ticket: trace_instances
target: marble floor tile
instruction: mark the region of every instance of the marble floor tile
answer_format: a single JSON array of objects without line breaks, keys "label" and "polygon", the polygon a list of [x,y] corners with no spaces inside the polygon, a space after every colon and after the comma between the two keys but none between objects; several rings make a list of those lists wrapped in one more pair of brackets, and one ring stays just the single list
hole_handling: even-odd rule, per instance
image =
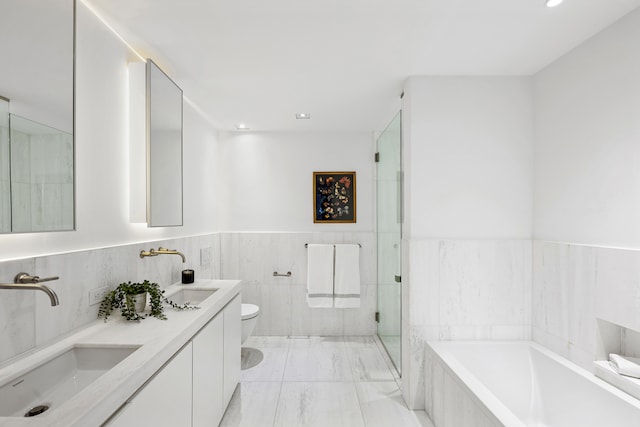
[{"label": "marble floor tile", "polygon": [[244,343],[242,351],[242,381],[235,393],[223,420],[221,426],[291,427],[308,426],[337,426],[354,427],[399,426],[434,427],[424,411],[410,411],[404,403],[398,384],[377,338],[372,336],[356,337],[294,337],[252,336]]},{"label": "marble floor tile", "polygon": [[342,338],[338,339],[312,337],[311,339],[295,339],[291,341],[284,376],[284,381],[353,381],[353,376],[350,367],[348,354]]},{"label": "marble floor tile", "polygon": [[229,404],[219,427],[241,427],[272,426],[274,421],[281,387],[281,382],[242,382],[236,389]]},{"label": "marble floor tile", "polygon": [[309,336],[307,337],[295,337],[290,338],[290,348],[332,348],[345,349],[345,338],[337,336]]},{"label": "marble floor tile", "polygon": [[350,366],[352,370],[355,381],[393,381],[394,378],[385,361],[375,343],[373,343],[369,346],[365,347],[348,347],[347,350]]},{"label": "marble floor tile", "polygon": [[241,381],[282,381],[287,360],[288,348],[268,347],[256,348],[245,346],[242,347],[241,356]]},{"label": "marble floor tile", "polygon": [[364,426],[362,415],[354,382],[317,382],[313,383],[301,382],[283,382],[274,425],[283,427],[300,426],[337,427],[341,426],[352,427]]},{"label": "marble floor tile", "polygon": [[408,409],[401,395],[401,393],[395,381],[384,381],[380,382],[357,382],[356,387],[366,427],[386,427],[390,426],[417,427],[433,427],[433,425],[424,411],[413,411]]},{"label": "marble floor tile", "polygon": [[353,378],[346,349],[317,348],[297,349],[292,348],[289,352],[285,369],[284,378],[285,381],[352,381]]},{"label": "marble floor tile", "polygon": [[269,348],[287,348],[288,350],[291,340],[291,339],[285,336],[249,336],[243,345],[243,347],[250,347],[258,349]]}]

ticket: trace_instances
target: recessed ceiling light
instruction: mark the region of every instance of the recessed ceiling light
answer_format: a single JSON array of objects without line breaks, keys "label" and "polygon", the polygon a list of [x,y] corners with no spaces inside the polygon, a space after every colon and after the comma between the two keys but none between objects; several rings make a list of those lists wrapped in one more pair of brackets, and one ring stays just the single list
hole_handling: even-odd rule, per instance
[{"label": "recessed ceiling light", "polygon": [[545,5],[550,8],[553,7],[557,6],[562,3],[563,0],[545,0]]},{"label": "recessed ceiling light", "polygon": [[310,114],[308,113],[296,113],[296,119],[310,119]]},{"label": "recessed ceiling light", "polygon": [[243,123],[240,123],[236,125],[237,130],[250,130],[250,129],[247,125]]}]

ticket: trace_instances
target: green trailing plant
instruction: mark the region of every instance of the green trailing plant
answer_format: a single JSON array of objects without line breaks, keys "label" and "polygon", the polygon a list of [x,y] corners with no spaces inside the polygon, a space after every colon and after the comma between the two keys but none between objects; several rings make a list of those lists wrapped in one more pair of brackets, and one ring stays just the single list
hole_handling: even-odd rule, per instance
[{"label": "green trailing plant", "polygon": [[[164,313],[164,303],[176,310],[183,310],[198,309],[199,307],[186,303],[182,304],[178,304],[170,300],[164,296],[165,291],[161,289],[157,283],[152,283],[145,279],[142,283],[123,282],[114,289],[105,295],[99,307],[98,316],[106,322],[114,310],[119,310],[124,318],[129,321],[139,321],[147,317],[155,317],[162,320],[166,320],[166,316]],[[148,314],[136,312],[135,305],[134,295],[147,293],[149,297],[150,312]]]}]

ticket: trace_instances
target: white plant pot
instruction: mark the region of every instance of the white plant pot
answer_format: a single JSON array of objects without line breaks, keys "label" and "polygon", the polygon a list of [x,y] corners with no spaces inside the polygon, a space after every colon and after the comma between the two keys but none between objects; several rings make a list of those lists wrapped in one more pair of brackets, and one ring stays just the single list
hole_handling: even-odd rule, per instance
[{"label": "white plant pot", "polygon": [[136,294],[132,295],[129,295],[129,299],[130,297],[134,303],[135,309],[137,313],[145,312],[144,311],[146,306],[147,300],[147,293],[145,292],[143,293]]}]

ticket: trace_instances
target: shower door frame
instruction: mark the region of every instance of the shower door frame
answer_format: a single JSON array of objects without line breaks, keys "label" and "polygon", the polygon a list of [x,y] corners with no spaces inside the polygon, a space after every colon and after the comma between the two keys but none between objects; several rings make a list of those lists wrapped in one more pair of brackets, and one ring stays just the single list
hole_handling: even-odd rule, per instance
[{"label": "shower door frame", "polygon": [[[376,333],[389,358],[400,376],[402,372],[402,251],[403,194],[402,145],[402,109],[393,118],[376,140],[376,255],[377,263],[376,274],[377,292]],[[382,202],[389,202],[388,198],[382,197],[381,165],[386,160],[384,155],[380,156],[381,139],[392,126],[397,119],[398,125],[397,151],[391,153],[398,157],[390,160],[398,160],[392,165],[395,173],[394,189],[390,192],[392,196],[396,196],[393,204],[388,205],[386,210],[396,208],[396,219],[394,227],[391,233],[382,233],[380,228],[384,226],[381,222]],[[396,313],[391,313],[395,324],[391,328],[394,333],[386,338],[381,332],[381,327],[389,314],[383,311],[385,301],[381,304],[384,286],[388,286],[387,293],[398,299],[393,301]],[[383,261],[389,258],[389,253],[396,261],[393,278],[385,279]],[[394,243],[392,247],[394,251],[389,251],[384,245],[389,234],[393,234]],[[388,338],[397,336],[397,342],[393,348]],[[385,234],[383,243],[381,237]]]}]

